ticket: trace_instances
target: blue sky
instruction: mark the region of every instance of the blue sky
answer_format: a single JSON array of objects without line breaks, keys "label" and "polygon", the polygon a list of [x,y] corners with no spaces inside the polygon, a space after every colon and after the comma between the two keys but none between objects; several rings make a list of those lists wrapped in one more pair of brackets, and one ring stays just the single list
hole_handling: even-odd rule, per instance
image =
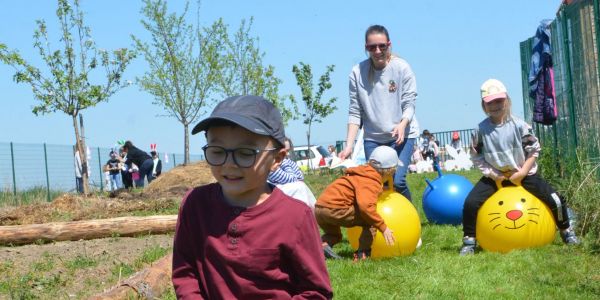
[{"label": "blue sky", "polygon": [[[260,38],[260,49],[266,53],[264,60],[275,67],[276,75],[284,81],[279,90],[283,94],[293,94],[300,99],[300,91],[291,72],[292,66],[302,61],[312,66],[316,80],[330,63],[336,66],[331,78],[333,86],[324,97],[338,97],[337,110],[320,124],[313,125],[312,142],[326,144],[345,139],[348,107],[348,76],[353,65],[367,58],[364,48],[364,30],[373,23],[388,27],[394,52],[408,61],[416,74],[418,93],[416,112],[422,130],[439,131],[472,128],[484,117],[479,101],[479,87],[487,78],[497,78],[504,82],[513,100],[513,113],[523,116],[519,42],[533,36],[541,19],[554,18],[560,4],[559,0],[516,0],[494,1],[490,0],[436,1],[430,0],[408,1],[363,1],[205,0],[201,2],[201,24],[208,25],[221,16],[232,31],[237,29],[241,20],[254,17],[252,34]],[[109,100],[83,112],[88,145],[110,148],[119,139],[130,139],[141,148],[148,150],[150,143],[157,143],[159,152],[183,153],[183,127],[173,118],[161,117],[161,108],[152,104],[151,96],[133,85],[113,95]],[[75,141],[71,118],[61,112],[40,116],[33,115],[30,108],[37,103],[28,85],[14,83],[13,68],[0,64],[0,129],[0,142],[71,144]],[[131,33],[143,39],[149,37],[140,23],[142,1],[100,1],[82,0],[86,21],[99,48],[112,49],[123,47],[132,48]],[[42,64],[32,44],[36,18],[46,20],[55,50],[58,45],[56,1],[12,1],[4,0],[0,12],[0,42],[20,51],[24,58],[36,65]],[[297,145],[306,143],[306,126],[299,121],[292,121],[285,130]],[[130,66],[125,74],[126,79],[134,80],[148,69],[140,56]],[[200,153],[204,140],[202,136],[191,136],[191,153]],[[169,11],[181,11],[184,1],[169,1]]]}]

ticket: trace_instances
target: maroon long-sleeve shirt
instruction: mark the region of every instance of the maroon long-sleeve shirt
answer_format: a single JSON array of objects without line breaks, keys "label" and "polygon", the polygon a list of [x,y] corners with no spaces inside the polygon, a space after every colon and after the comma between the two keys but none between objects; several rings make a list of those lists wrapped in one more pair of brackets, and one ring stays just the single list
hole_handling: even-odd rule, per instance
[{"label": "maroon long-sleeve shirt", "polygon": [[326,267],[317,226],[311,209],[305,204],[286,195],[275,187],[267,200],[257,206],[246,208],[231,206],[225,202],[220,186],[216,183],[193,189],[184,197],[179,214],[174,241],[173,258],[173,282],[177,297],[183,299],[213,298],[218,299],[286,299],[295,298],[328,299],[333,295]]}]

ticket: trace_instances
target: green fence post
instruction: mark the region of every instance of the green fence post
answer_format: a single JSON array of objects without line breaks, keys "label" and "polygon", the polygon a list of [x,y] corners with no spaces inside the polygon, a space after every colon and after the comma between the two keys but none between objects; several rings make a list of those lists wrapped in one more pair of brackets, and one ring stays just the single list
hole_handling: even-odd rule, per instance
[{"label": "green fence post", "polygon": [[47,151],[46,143],[43,144],[44,148],[45,167],[46,176],[47,190],[47,202],[49,202],[51,201],[50,197],[49,178],[48,166]]},{"label": "green fence post", "polygon": [[572,149],[577,149],[578,144],[578,140],[577,135],[575,124],[575,108],[573,96],[572,72],[570,62],[571,62],[570,43],[572,42],[569,38],[569,28],[567,25],[568,22],[565,10],[567,6],[563,6],[560,13],[563,31],[564,57],[564,64],[566,68],[565,72],[566,76],[566,80],[567,100],[569,104],[570,115],[569,116],[569,128],[572,134],[574,142]]},{"label": "green fence post", "polygon": [[103,191],[103,187],[104,173],[102,169],[101,159],[100,154],[100,147],[98,147],[97,150],[98,157],[100,180],[100,187],[101,191]]},{"label": "green fence post", "polygon": [[15,198],[15,206],[17,206],[17,204],[18,206],[16,194],[17,196],[16,187],[16,183],[15,168],[14,157],[13,142],[10,143],[11,156],[11,160],[13,184],[13,194]]},{"label": "green fence post", "polygon": [[173,158],[173,167],[177,167],[176,166],[175,154],[172,154]]},{"label": "green fence post", "polygon": [[600,1],[598,0],[594,0],[594,14],[595,12],[594,18],[594,22],[596,37],[596,47],[597,61],[596,66],[597,64],[597,78],[599,78],[600,76],[600,10]]}]

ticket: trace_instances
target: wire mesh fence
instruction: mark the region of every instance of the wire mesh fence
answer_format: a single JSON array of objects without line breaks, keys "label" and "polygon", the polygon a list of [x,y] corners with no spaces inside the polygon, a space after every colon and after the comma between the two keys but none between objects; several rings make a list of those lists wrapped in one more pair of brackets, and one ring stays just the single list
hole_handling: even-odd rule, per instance
[{"label": "wire mesh fence", "polygon": [[[18,192],[29,191],[34,191],[34,193],[45,193],[46,198],[50,201],[52,193],[76,191],[75,168],[75,157],[74,146],[67,145],[8,143],[0,143],[0,186],[3,194],[16,196]],[[93,190],[106,190],[103,167],[110,158],[110,148],[90,147],[87,152],[89,175],[89,183]],[[162,171],[165,172],[184,162],[184,154],[174,154],[158,153],[162,163]],[[190,162],[204,160],[203,155],[190,154]]]},{"label": "wire mesh fence", "polygon": [[[534,124],[534,128],[541,142],[547,146],[551,146],[555,159],[560,162],[574,158],[578,149],[583,152],[589,163],[600,163],[600,75],[599,55],[600,37],[600,16],[598,0],[575,0],[561,6],[555,19],[550,23],[552,55],[554,66],[554,77],[556,100],[559,115],[557,121],[552,125]],[[520,43],[522,81],[525,116],[528,122],[532,123],[533,109],[535,99],[530,98],[528,94],[529,87],[528,78],[532,52],[533,37]]]}]

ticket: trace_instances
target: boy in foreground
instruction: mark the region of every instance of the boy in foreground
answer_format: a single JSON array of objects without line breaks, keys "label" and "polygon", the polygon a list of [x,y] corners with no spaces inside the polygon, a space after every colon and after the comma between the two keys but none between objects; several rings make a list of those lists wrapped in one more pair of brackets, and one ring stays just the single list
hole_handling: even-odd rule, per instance
[{"label": "boy in foreground", "polygon": [[205,130],[207,143],[203,148],[206,160],[217,182],[193,189],[184,197],[179,214],[174,241],[172,278],[177,298],[190,299],[212,298],[227,299],[281,299],[298,298],[327,299],[333,296],[322,250],[317,226],[310,208],[305,204],[286,195],[282,191],[267,183],[267,177],[270,171],[275,170],[286,154],[283,144],[285,136],[280,112],[268,100],[255,96],[234,96],[226,99],[217,105],[209,117],[195,126],[192,135]]}]

